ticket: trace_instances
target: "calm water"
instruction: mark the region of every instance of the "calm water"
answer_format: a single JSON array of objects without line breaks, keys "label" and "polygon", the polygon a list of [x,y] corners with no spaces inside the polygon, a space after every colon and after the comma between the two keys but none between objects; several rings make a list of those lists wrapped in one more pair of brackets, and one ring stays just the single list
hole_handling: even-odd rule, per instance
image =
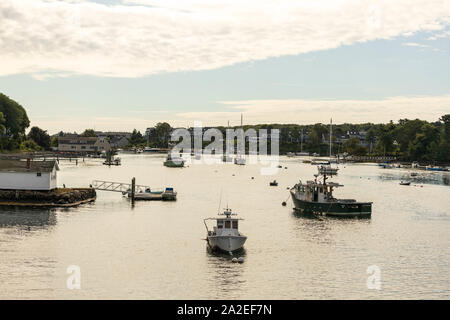
[{"label": "calm water", "polygon": [[[310,179],[316,168],[295,158],[281,158],[284,168],[275,176],[260,176],[258,165],[193,165],[183,169],[162,167],[163,157],[154,155],[123,155],[121,167],[107,167],[94,159],[79,164],[62,162],[58,178],[59,185],[86,186],[94,179],[128,182],[135,175],[138,184],[175,187],[178,192],[178,202],[137,202],[134,208],[120,193],[98,191],[96,203],[69,209],[43,210],[0,210],[0,298],[54,298],[71,299],[92,298],[157,299],[243,299],[384,298],[450,298],[450,174],[420,172],[411,186],[400,186],[399,181],[409,176],[407,169],[382,169],[373,165],[341,165],[340,175],[332,180],[346,185],[335,193],[337,197],[374,201],[372,219],[318,219],[294,215],[290,199],[286,208],[280,204],[288,198],[287,187],[302,179]],[[228,203],[244,220],[239,229],[248,236],[243,264],[233,264],[229,257],[211,255],[206,250],[203,218],[216,216],[222,189],[222,208]],[[69,290],[66,286],[68,265],[78,265],[81,269],[81,290]],[[381,271],[381,290],[369,290],[366,285],[367,267],[377,265]],[[269,187],[267,183],[275,178],[280,182],[278,187]]]}]

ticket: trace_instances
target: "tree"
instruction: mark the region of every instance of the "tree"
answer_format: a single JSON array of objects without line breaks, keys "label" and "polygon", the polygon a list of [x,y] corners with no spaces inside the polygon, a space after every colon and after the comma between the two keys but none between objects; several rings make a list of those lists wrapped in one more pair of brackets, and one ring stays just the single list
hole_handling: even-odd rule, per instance
[{"label": "tree", "polygon": [[97,137],[97,135],[95,133],[94,129],[85,129],[85,130],[81,135],[81,136],[86,137]]},{"label": "tree", "polygon": [[140,131],[138,131],[135,129],[134,129],[129,140],[131,145],[136,145],[145,143],[145,140]]},{"label": "tree", "polygon": [[23,141],[20,145],[20,150],[25,151],[37,151],[41,150],[41,148],[34,140],[30,139]]},{"label": "tree", "polygon": [[439,120],[443,123],[443,126],[441,134],[441,140],[438,147],[438,159],[441,161],[446,162],[450,162],[450,114],[447,114],[442,116]]},{"label": "tree", "polygon": [[43,149],[45,150],[49,150],[50,148],[51,139],[47,132],[48,131],[43,130],[36,126],[35,126],[31,128],[29,134],[28,132],[27,138],[32,140]]},{"label": "tree", "polygon": [[359,139],[353,137],[346,141],[344,143],[342,147],[348,154],[353,155],[361,156],[367,154],[367,149],[363,146],[360,143]]},{"label": "tree", "polygon": [[408,149],[408,153],[410,158],[416,160],[422,160],[431,161],[436,160],[437,156],[437,144],[440,138],[438,129],[433,125],[429,123],[425,123],[421,128],[419,132],[416,133],[414,140],[410,142]]},{"label": "tree", "polygon": [[367,133],[365,138],[367,143],[369,143],[370,148],[369,152],[372,153],[372,146],[375,144],[376,140],[376,132],[374,128],[370,128],[367,132]]},{"label": "tree", "polygon": [[6,120],[2,112],[0,112],[0,135],[6,134],[5,133],[6,129],[5,124],[6,124]]},{"label": "tree", "polygon": [[169,123],[164,122],[162,123],[158,123],[155,127],[155,136],[157,141],[156,142],[158,147],[167,148],[170,136],[169,138],[170,133],[172,129]]},{"label": "tree", "polygon": [[3,116],[3,121],[4,133],[9,137],[16,138],[16,139],[25,134],[25,130],[29,125],[29,120],[25,110],[22,106],[15,101],[11,99],[5,95],[0,93],[0,112]]},{"label": "tree", "polygon": [[391,153],[394,149],[394,139],[393,132],[391,132],[395,129],[395,125],[391,122],[388,124],[379,126],[377,134],[378,138],[378,142],[376,146],[376,150],[380,153],[384,155],[386,155],[386,153]]}]

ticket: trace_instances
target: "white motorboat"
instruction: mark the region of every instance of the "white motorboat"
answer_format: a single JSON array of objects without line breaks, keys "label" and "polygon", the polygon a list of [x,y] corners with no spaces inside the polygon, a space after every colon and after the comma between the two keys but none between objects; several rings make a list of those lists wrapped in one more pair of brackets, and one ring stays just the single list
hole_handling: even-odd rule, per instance
[{"label": "white motorboat", "polygon": [[[244,219],[238,218],[231,217],[237,215],[232,213],[230,208],[225,209],[223,214],[219,214],[220,217],[214,218],[210,218],[204,219],[204,223],[207,231],[207,237],[206,239],[209,247],[213,250],[219,250],[231,253],[240,249],[241,249],[246,241],[247,237],[239,232],[238,227],[239,221]],[[211,220],[215,220],[217,225],[213,226],[213,230],[209,230],[206,221]]]},{"label": "white motorboat", "polygon": [[234,160],[234,164],[239,165],[244,165],[246,164],[246,160],[244,156],[237,156]]}]

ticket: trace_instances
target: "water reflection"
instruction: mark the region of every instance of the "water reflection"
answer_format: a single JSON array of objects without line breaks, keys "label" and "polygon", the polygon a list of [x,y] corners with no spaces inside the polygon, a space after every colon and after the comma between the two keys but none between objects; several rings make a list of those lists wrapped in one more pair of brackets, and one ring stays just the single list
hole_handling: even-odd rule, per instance
[{"label": "water reflection", "polygon": [[0,210],[0,228],[11,227],[44,227],[56,225],[56,215],[55,210],[49,209],[41,209],[13,207],[8,208],[2,207]]},{"label": "water reflection", "polygon": [[[427,184],[446,185],[450,185],[450,174],[446,172],[428,172],[424,171],[420,172],[404,171],[391,171],[387,172],[382,172],[378,177],[379,180],[384,181],[408,181],[414,184]],[[412,172],[415,175],[411,175]]]},{"label": "water reflection", "polygon": [[[206,248],[207,262],[211,269],[209,273],[212,275],[210,280],[213,284],[213,287],[221,292],[229,294],[233,292],[239,292],[242,287],[246,282],[244,275],[246,251],[244,248],[236,252],[232,255],[222,252],[212,252],[207,245]],[[235,257],[237,258],[242,257],[244,258],[244,263],[233,263],[231,259]]]}]

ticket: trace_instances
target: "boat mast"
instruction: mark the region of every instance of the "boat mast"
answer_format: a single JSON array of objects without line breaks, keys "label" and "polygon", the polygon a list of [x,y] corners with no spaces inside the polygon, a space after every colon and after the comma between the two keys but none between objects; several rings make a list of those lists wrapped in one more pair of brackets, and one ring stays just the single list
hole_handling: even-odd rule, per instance
[{"label": "boat mast", "polygon": [[330,144],[329,142],[330,147],[328,148],[330,148],[329,153],[330,160],[331,160],[332,152],[332,117],[330,120]]},{"label": "boat mast", "polygon": [[303,152],[303,127],[301,130],[301,152]]}]

